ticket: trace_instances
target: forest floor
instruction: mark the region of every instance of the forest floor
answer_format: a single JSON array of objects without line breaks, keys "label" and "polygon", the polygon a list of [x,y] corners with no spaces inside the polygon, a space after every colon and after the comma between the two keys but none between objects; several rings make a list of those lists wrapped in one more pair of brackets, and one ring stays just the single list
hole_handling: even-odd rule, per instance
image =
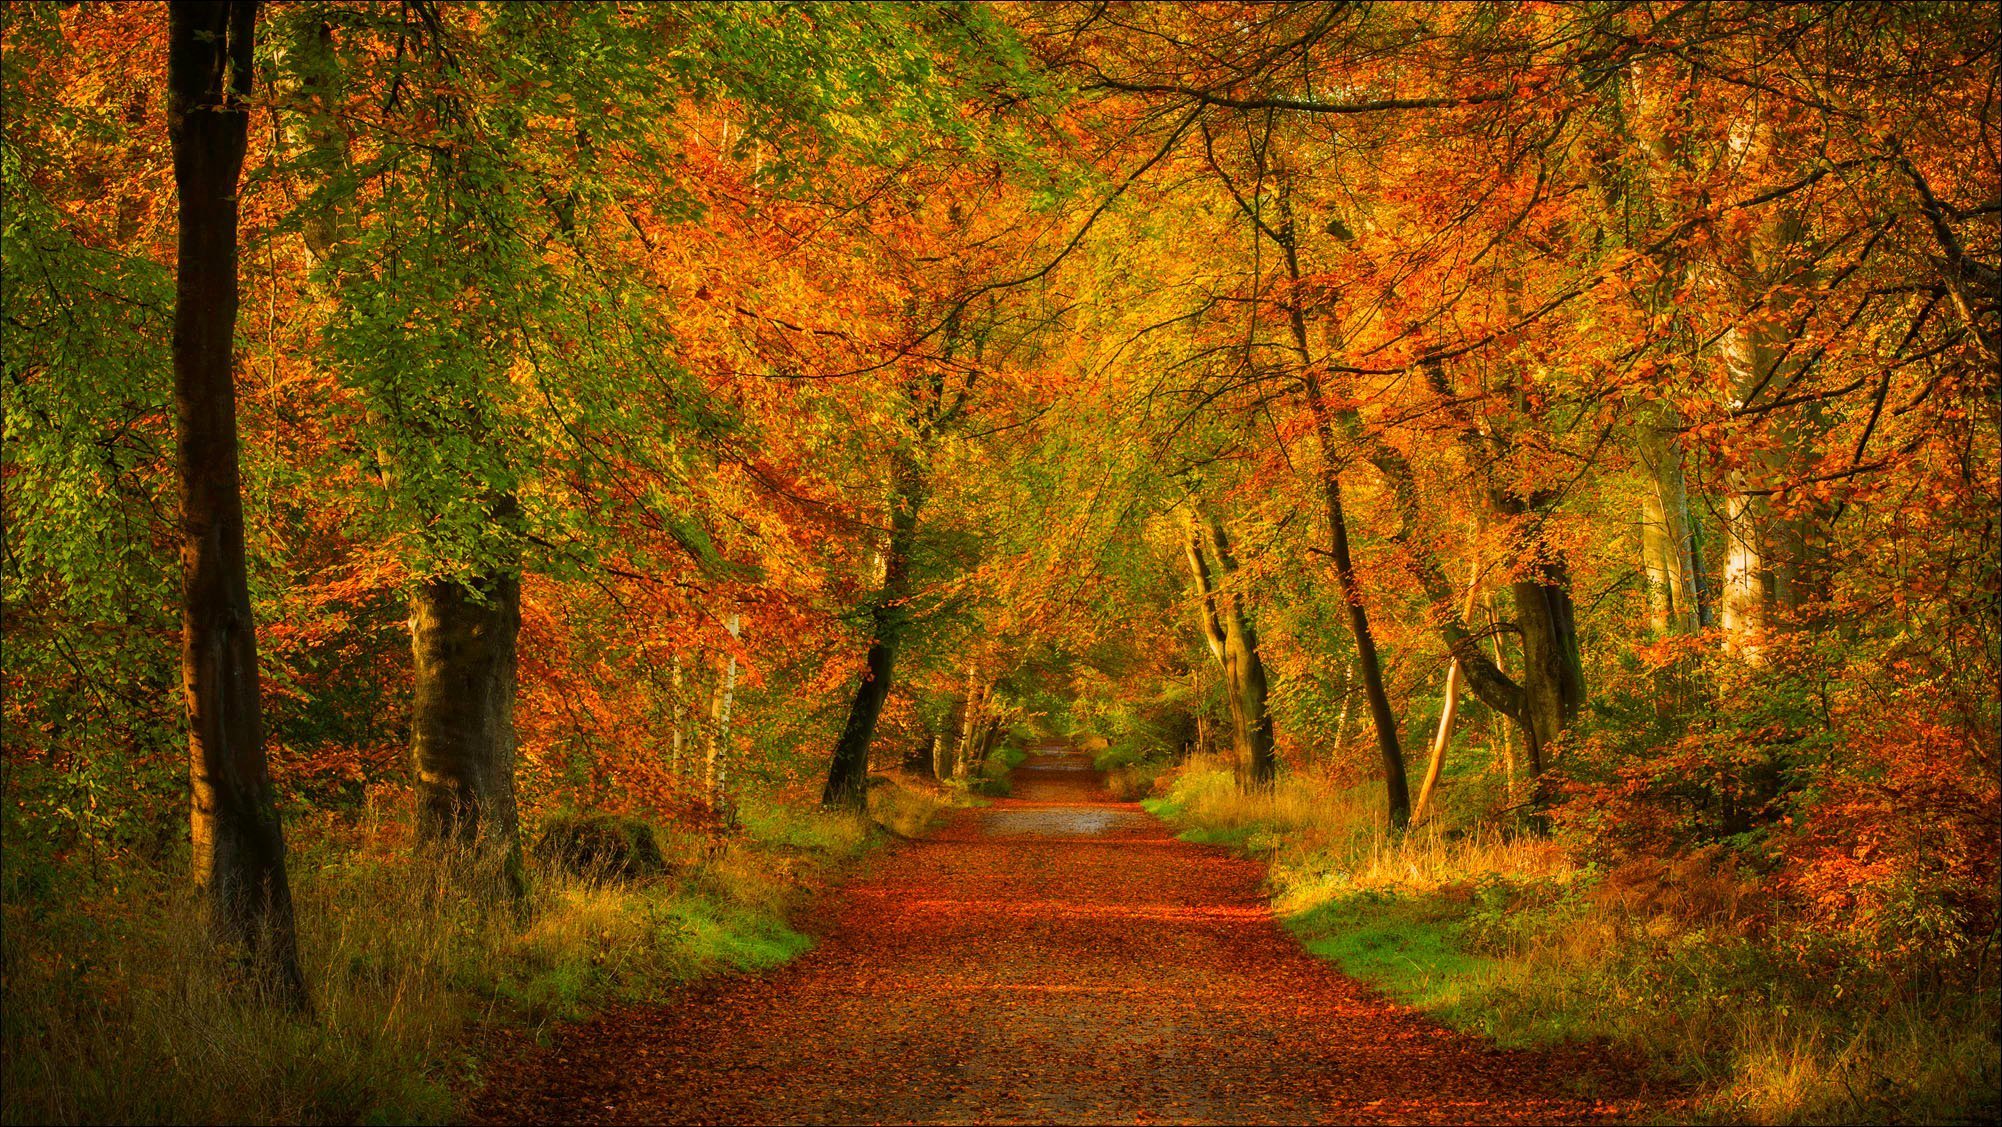
[{"label": "forest floor", "polygon": [[1676,1094],[1647,1086],[1633,1063],[1592,1045],[1535,1051],[1503,1050],[1388,1001],[1306,952],[1276,924],[1263,890],[1263,864],[1182,840],[1136,805],[1111,801],[1087,756],[1044,748],[1013,772],[1013,797],[954,813],[938,833],[900,845],[855,880],[826,894],[801,925],[818,939],[814,951],[773,972],[711,980],[653,1004],[618,1006],[558,1033],[547,1047],[521,1046],[493,1061],[470,1113],[476,1122],[1105,1122],[1577,1123],[1677,1119]]}]

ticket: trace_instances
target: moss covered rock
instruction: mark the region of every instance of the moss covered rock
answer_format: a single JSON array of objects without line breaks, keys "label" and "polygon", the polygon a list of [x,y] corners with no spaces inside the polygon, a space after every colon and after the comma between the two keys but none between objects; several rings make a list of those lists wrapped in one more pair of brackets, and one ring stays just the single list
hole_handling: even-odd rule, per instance
[{"label": "moss covered rock", "polygon": [[542,832],[535,849],[537,857],[546,864],[586,878],[613,880],[636,880],[663,875],[671,869],[652,825],[640,819],[610,814],[565,815],[551,821]]}]

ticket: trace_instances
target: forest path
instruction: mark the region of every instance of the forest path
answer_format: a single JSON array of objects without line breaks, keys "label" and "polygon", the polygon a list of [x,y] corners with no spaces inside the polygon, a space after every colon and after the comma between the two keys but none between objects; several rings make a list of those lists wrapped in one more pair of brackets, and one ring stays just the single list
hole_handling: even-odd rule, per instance
[{"label": "forest path", "polygon": [[862,877],[826,896],[805,925],[820,941],[810,953],[773,973],[716,980],[656,1005],[622,1007],[559,1033],[554,1044],[498,1074],[473,1110],[486,1123],[1147,1122],[1612,1122],[1665,1110],[1647,1102],[1632,1073],[1584,1048],[1550,1052],[1502,1051],[1379,998],[1302,949],[1276,925],[1261,890],[1262,864],[1180,841],[1137,805],[1109,800],[1087,756],[1042,748],[1014,772],[1014,797],[957,812],[938,834],[899,845]]}]

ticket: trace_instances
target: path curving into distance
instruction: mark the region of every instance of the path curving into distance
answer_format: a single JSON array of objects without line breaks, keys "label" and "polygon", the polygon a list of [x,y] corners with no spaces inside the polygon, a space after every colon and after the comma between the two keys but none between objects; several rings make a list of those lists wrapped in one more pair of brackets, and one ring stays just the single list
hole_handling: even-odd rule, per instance
[{"label": "path curving into distance", "polygon": [[864,876],[829,894],[803,925],[819,939],[815,950],[773,973],[720,979],[651,1006],[622,1006],[574,1027],[496,1076],[472,1109],[479,1122],[896,1123],[1091,1122],[1572,1123],[1662,1116],[1629,1071],[1584,1047],[1547,1052],[1502,1051],[1384,1000],[1301,949],[1275,922],[1262,893],[1262,864],[1180,841],[1135,804],[1110,801],[1085,755],[1045,747],[1014,771],[1014,797],[959,812],[934,836],[900,844]]}]

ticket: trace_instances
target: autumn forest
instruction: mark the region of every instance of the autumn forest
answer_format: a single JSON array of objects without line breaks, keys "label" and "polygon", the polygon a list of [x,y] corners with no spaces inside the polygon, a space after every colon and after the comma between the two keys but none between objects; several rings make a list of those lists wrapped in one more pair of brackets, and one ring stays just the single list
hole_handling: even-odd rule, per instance
[{"label": "autumn forest", "polygon": [[0,1117],[6,1122],[1992,1122],[2002,1111],[2002,172],[1996,3],[1389,2],[724,3],[173,0],[0,9],[1,395]]}]

